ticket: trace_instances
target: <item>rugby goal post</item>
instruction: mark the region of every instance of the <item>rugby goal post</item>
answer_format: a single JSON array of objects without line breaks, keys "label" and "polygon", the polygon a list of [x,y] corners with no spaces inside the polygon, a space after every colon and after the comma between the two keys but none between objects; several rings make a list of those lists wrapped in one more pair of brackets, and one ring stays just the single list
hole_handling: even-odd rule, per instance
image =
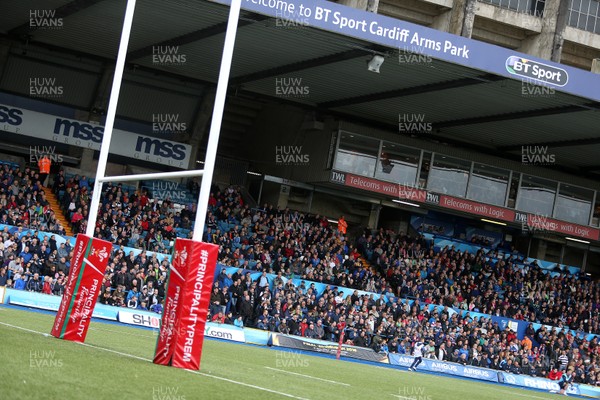
[{"label": "rugby goal post", "polygon": [[[86,332],[96,303],[87,301],[77,291],[82,287],[76,282],[96,282],[106,269],[109,257],[104,257],[107,242],[93,238],[104,182],[131,181],[202,176],[192,239],[176,239],[165,303],[170,307],[171,313],[163,312],[160,337],[166,342],[160,347],[158,342],[154,363],[199,370],[201,352],[209,298],[216,264],[217,246],[201,242],[204,228],[219,139],[241,5],[241,0],[232,0],[230,8],[220,69],[204,165],[204,169],[106,177],[106,169],[125,64],[136,4],[136,0],[128,0],[127,2],[103,135],[87,224],[86,232],[77,236],[76,248],[82,248],[80,259],[82,265],[91,267],[77,269],[81,275],[86,275],[86,271],[93,271],[96,275],[86,280],[79,276],[73,276],[73,290],[61,300],[68,311],[79,304],[85,312],[77,314],[79,325],[84,324]],[[64,312],[62,318],[58,313],[53,331],[70,319]],[[93,248],[94,241],[103,246],[102,251]],[[94,264],[89,260],[95,253]],[[164,353],[166,347],[172,354]],[[172,268],[175,263],[178,269]],[[85,336],[78,341],[84,341]]]}]

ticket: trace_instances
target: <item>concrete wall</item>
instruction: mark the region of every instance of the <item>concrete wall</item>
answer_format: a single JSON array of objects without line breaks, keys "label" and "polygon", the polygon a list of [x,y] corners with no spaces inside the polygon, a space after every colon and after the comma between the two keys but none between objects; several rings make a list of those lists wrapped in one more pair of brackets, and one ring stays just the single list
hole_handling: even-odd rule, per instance
[{"label": "concrete wall", "polygon": [[[543,17],[536,16],[503,8],[487,3],[474,0],[379,0],[378,13],[444,31],[513,49],[542,58],[559,62],[587,70],[591,69],[593,59],[600,58],[600,35],[567,26],[569,0],[546,0]],[[361,1],[349,0],[344,4],[358,8],[362,8]]]}]

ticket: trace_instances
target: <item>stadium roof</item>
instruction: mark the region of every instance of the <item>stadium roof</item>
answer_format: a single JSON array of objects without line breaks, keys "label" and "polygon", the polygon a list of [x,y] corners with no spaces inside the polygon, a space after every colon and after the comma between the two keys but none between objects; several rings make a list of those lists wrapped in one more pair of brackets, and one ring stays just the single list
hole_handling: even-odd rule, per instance
[{"label": "stadium roof", "polygon": [[[524,82],[517,76],[511,77],[466,65],[461,65],[429,56],[443,54],[432,49],[408,45],[396,48],[362,38],[349,36],[303,25],[311,20],[294,15],[295,23],[274,17],[279,11],[260,13],[242,10],[231,74],[231,89],[254,98],[268,98],[291,102],[350,120],[397,131],[399,114],[420,114],[433,126],[427,137],[433,140],[472,149],[497,156],[521,160],[521,145],[549,146],[559,165],[581,175],[597,178],[600,171],[600,112],[600,76],[564,66],[579,89],[568,93],[571,84],[535,86]],[[128,64],[157,74],[212,85],[216,84],[229,8],[223,5],[202,0],[145,0],[138,2],[129,48]],[[0,15],[0,23],[5,37],[27,41],[60,52],[78,54],[111,62],[115,59],[125,5],[123,0],[48,0],[44,7],[56,10],[54,17],[64,18],[62,29],[47,29],[31,26],[29,14],[34,5],[32,1],[11,2]],[[301,79],[301,85],[309,88],[310,95],[282,99],[277,92],[278,79]],[[166,65],[153,62],[153,55],[160,46],[179,46],[177,52],[186,55],[186,62],[180,65]],[[376,53],[386,57],[379,73],[368,72],[366,63]],[[509,50],[453,36],[458,42],[479,47],[482,51],[505,52]],[[380,24],[392,19],[352,10],[352,17],[379,18]],[[243,8],[259,8],[269,1],[243,0]],[[397,21],[412,31],[420,29],[432,34],[428,28]],[[327,2],[310,2],[339,10],[342,6]],[[420,51],[416,58],[406,50]],[[585,96],[585,89],[599,97]]]}]

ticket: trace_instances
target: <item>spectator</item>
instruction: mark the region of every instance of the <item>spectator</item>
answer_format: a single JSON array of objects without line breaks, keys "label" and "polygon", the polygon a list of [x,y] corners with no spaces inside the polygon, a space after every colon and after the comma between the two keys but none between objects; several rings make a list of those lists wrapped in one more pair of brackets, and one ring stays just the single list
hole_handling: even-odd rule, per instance
[{"label": "spectator", "polygon": [[215,314],[212,318],[212,322],[218,323],[220,324],[224,324],[226,318],[224,314],[220,309],[217,314]]},{"label": "spectator", "polygon": [[39,274],[35,273],[33,276],[33,278],[28,280],[27,285],[27,289],[28,291],[37,292],[41,292],[43,287],[43,283],[40,279]]},{"label": "spectator", "polygon": [[14,287],[14,289],[19,290],[24,290],[26,289],[26,285],[27,283],[23,275],[19,274],[15,274]]},{"label": "spectator", "polygon": [[347,227],[348,225],[345,219],[344,215],[342,215],[338,220],[337,227],[338,225],[338,230],[341,236],[345,236],[347,232]]}]

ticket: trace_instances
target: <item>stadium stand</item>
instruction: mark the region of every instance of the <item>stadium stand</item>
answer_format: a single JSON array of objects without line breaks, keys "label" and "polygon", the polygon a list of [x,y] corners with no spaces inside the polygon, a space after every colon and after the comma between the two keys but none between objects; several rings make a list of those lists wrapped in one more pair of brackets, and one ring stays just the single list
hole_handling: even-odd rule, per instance
[{"label": "stadium stand", "polygon": [[[568,368],[574,368],[576,382],[599,385],[600,349],[597,336],[585,333],[600,333],[598,318],[600,303],[599,285],[570,274],[550,274],[516,254],[499,259],[482,248],[474,255],[447,247],[436,249],[423,236],[413,237],[388,231],[365,231],[353,244],[323,217],[267,205],[253,209],[246,205],[239,190],[231,186],[223,191],[212,189],[204,239],[220,245],[219,261],[222,266],[211,299],[209,318],[213,321],[333,341],[340,339],[339,322],[346,321],[345,342],[383,352],[410,354],[415,342],[425,341],[425,357],[523,374],[555,378]],[[161,312],[169,261],[144,251],[126,253],[127,246],[166,254],[175,236],[191,236],[194,207],[175,208],[170,201],[158,202],[130,187],[106,185],[95,235],[115,243],[99,301],[103,304]],[[41,240],[34,230],[63,233],[54,219],[42,212],[40,220],[29,217],[27,203],[44,208],[44,196],[35,182],[36,172],[3,165],[1,192],[3,201],[0,205],[2,232],[0,284],[17,289],[60,295],[66,283],[71,251],[69,240],[46,234]],[[66,176],[61,172],[55,177],[52,189],[61,200],[61,206],[78,233],[84,230],[92,183],[83,177]],[[531,322],[523,339],[518,339],[515,332],[492,321],[492,316],[502,316]],[[300,278],[304,283],[293,285],[291,278]],[[536,329],[532,323],[546,324]],[[325,285],[320,292],[315,285]]]}]

